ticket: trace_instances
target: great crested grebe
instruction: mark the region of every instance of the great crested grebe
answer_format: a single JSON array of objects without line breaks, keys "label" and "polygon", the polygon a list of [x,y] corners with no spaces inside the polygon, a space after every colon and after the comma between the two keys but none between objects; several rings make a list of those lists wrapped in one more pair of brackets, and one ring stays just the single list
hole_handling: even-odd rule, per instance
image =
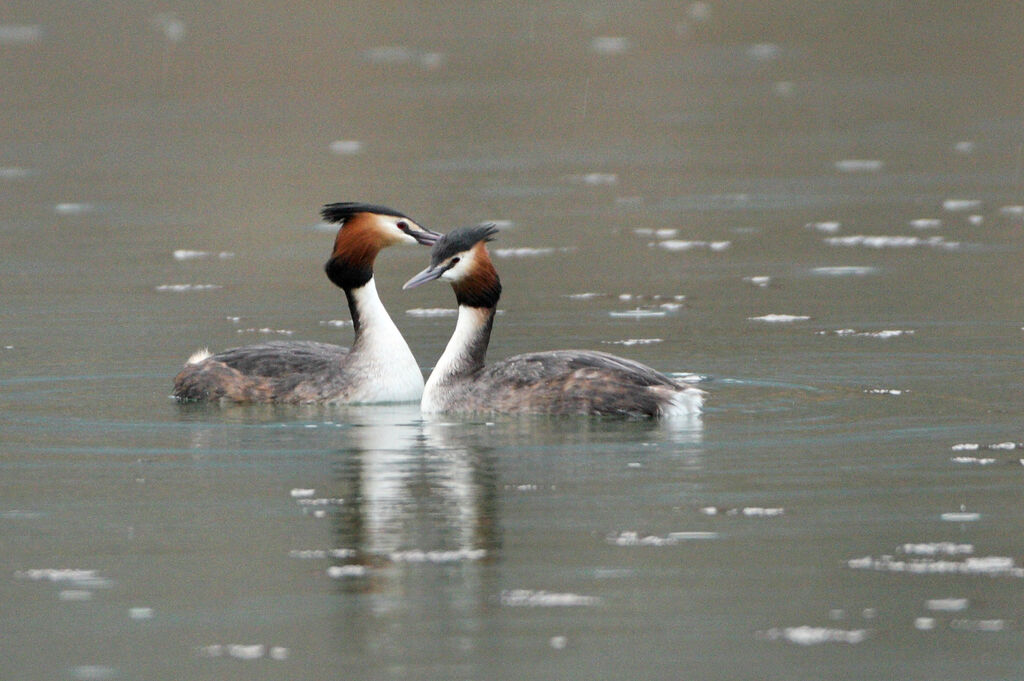
[{"label": "great crested grebe", "polygon": [[329,280],[345,291],[354,327],[353,348],[311,341],[274,341],[231,349],[213,355],[204,350],[194,354],[174,380],[174,396],[181,401],[209,401],[299,403],[365,403],[415,401],[420,398],[424,384],[422,371],[409,348],[378,296],[373,276],[374,259],[381,249],[399,243],[431,245],[442,235],[425,228],[402,213],[383,206],[348,202],[325,205],[321,213],[326,222],[340,224],[331,257],[324,266]]},{"label": "great crested grebe", "polygon": [[561,415],[578,414],[650,417],[693,416],[700,413],[704,391],[675,380],[640,363],[603,352],[576,350],[562,350],[521,354],[485,367],[485,355],[502,286],[485,245],[498,230],[489,225],[457,229],[440,238],[432,249],[430,266],[404,284],[404,290],[438,279],[450,280],[459,306],[456,329],[426,383],[420,407],[424,413],[451,412],[531,413]]}]

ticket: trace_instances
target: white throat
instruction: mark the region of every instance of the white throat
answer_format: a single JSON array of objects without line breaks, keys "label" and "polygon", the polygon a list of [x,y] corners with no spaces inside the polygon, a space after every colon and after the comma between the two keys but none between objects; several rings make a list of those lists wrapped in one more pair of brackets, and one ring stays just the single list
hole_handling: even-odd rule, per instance
[{"label": "white throat", "polygon": [[474,344],[478,342],[479,336],[487,322],[487,313],[482,309],[460,305],[458,309],[458,317],[455,329],[444,351],[438,360],[426,383],[421,404],[421,411],[429,413],[444,410],[448,396],[458,379],[474,361],[472,354],[474,350]]},{"label": "white throat", "polygon": [[378,296],[375,282],[372,277],[364,286],[348,291],[359,321],[358,333],[346,363],[351,371],[359,377],[359,385],[353,396],[352,402],[391,402],[414,401],[420,398],[424,383],[421,369],[403,337]]}]

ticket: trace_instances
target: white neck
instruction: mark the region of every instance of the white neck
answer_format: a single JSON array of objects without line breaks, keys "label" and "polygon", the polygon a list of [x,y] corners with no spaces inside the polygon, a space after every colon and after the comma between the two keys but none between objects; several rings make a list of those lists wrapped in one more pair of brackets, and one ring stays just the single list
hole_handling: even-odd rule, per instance
[{"label": "white neck", "polygon": [[427,380],[421,405],[424,412],[442,411],[445,398],[453,383],[467,376],[483,366],[494,312],[494,308],[479,308],[459,305],[456,327],[445,349]]},{"label": "white neck", "polygon": [[419,399],[423,388],[422,372],[406,342],[378,296],[375,281],[371,278],[365,285],[346,291],[356,328],[356,337],[345,364],[362,379],[362,384],[352,402],[413,401]]}]

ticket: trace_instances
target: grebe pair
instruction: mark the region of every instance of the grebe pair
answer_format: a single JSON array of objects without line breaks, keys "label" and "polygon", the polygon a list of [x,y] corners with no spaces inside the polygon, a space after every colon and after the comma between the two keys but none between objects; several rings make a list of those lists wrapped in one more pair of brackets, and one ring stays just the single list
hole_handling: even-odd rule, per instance
[{"label": "grebe pair", "polygon": [[[239,402],[334,403],[421,401],[422,412],[578,414],[647,417],[691,416],[700,413],[704,391],[673,379],[642,364],[603,352],[568,350],[522,354],[485,367],[484,361],[502,285],[485,246],[498,231],[494,226],[459,228],[443,236],[424,228],[399,212],[377,206],[347,203],[325,206],[324,219],[341,224],[327,268],[328,278],[346,292],[355,328],[353,350],[316,342],[274,342],[234,349],[215,355],[195,355],[175,379],[175,396],[181,400],[221,399]],[[405,290],[440,278],[451,282],[458,305],[458,319],[454,333],[426,383],[409,349],[376,294],[372,273],[374,258],[383,247],[403,243],[433,244],[430,266],[404,284]]]}]

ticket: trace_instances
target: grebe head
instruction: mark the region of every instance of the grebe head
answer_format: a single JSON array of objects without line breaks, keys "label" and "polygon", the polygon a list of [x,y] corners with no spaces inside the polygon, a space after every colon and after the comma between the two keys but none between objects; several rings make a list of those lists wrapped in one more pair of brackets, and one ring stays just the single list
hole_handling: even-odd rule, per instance
[{"label": "grebe head", "polygon": [[412,219],[398,211],[379,205],[349,202],[327,204],[322,210],[322,217],[326,222],[340,224],[331,256],[324,268],[332,282],[344,289],[364,285],[372,276],[372,268],[376,255],[384,248],[401,243],[428,245],[433,245],[442,235],[420,225]]},{"label": "grebe head", "polygon": [[431,265],[402,285],[405,290],[442,278],[451,282],[459,304],[474,307],[495,307],[500,296],[501,288],[499,279],[486,247],[486,243],[492,240],[498,230],[493,224],[458,228],[441,237],[434,245],[431,251]]}]

